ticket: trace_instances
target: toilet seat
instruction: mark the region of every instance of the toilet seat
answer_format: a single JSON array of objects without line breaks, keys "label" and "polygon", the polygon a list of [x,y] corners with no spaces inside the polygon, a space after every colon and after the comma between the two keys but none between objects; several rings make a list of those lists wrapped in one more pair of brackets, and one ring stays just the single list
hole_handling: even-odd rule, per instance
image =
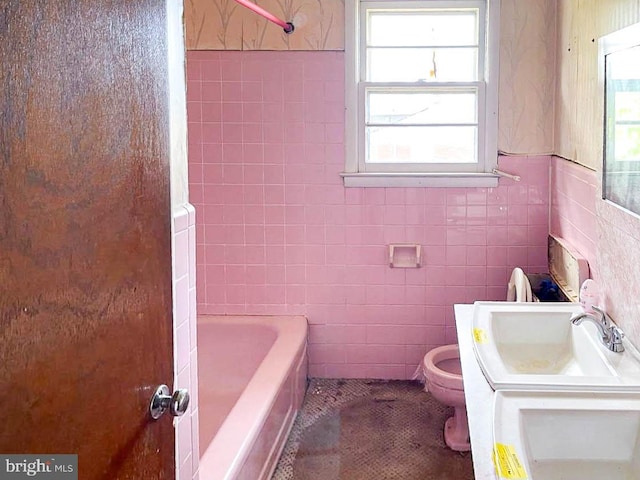
[{"label": "toilet seat", "polygon": [[518,267],[515,267],[512,272],[511,277],[508,283],[507,294],[507,301],[526,302],[532,302],[533,300],[531,285],[526,275],[522,269]]}]

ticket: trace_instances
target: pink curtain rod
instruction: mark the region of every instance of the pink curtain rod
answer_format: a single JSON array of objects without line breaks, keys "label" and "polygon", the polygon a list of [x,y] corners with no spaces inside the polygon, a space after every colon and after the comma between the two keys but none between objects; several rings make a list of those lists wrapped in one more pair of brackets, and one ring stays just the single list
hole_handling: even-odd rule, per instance
[{"label": "pink curtain rod", "polygon": [[290,22],[286,22],[278,18],[256,4],[248,0],[234,0],[249,9],[262,16],[268,20],[282,27],[287,35],[294,31],[294,25]]}]

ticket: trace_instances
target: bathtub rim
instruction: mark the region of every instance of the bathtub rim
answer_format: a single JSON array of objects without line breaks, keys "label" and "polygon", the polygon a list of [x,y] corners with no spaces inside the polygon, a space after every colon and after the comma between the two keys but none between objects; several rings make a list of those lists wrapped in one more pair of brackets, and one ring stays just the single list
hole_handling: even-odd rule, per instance
[{"label": "bathtub rim", "polygon": [[[240,471],[271,411],[283,385],[298,364],[307,347],[308,323],[306,317],[299,315],[222,315],[200,314],[197,318],[198,327],[207,323],[256,325],[266,326],[276,330],[277,336],[273,344],[247,384],[240,397],[201,456],[199,470],[205,479],[233,479]],[[256,403],[256,398],[269,400]],[[247,411],[251,411],[254,415],[246,415]],[[279,365],[276,371],[272,370]]]}]

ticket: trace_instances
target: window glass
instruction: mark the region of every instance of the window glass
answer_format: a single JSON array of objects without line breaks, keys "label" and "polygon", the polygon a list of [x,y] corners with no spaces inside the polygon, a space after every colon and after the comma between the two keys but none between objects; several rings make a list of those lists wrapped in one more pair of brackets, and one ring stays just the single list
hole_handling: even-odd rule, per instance
[{"label": "window glass", "polygon": [[381,11],[383,12],[369,11],[368,46],[477,46],[478,42],[477,17],[477,11],[473,10],[457,12],[445,11],[435,11],[405,10],[396,12]]},{"label": "window glass", "polygon": [[423,82],[434,81],[449,82],[454,81],[465,82],[478,80],[478,48],[367,48],[367,81],[374,82]]},{"label": "window glass", "polygon": [[367,137],[368,163],[477,163],[477,128],[472,126],[422,127],[407,127],[390,126],[386,127],[367,127]]},{"label": "window glass", "polygon": [[448,92],[425,92],[417,91],[406,93],[401,92],[369,91],[368,96],[367,123],[384,124],[463,124],[477,123],[477,105],[475,92],[452,93]]}]

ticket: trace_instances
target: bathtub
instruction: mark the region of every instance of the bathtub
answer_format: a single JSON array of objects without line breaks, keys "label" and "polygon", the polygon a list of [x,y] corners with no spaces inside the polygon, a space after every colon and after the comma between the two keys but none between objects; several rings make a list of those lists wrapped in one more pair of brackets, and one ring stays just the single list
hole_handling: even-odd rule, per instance
[{"label": "bathtub", "polygon": [[270,478],[303,399],[306,386],[307,370],[306,342],[307,338],[307,321],[302,316],[226,316],[198,315],[198,364],[200,461],[199,474],[201,480],[243,479],[258,480]]}]

